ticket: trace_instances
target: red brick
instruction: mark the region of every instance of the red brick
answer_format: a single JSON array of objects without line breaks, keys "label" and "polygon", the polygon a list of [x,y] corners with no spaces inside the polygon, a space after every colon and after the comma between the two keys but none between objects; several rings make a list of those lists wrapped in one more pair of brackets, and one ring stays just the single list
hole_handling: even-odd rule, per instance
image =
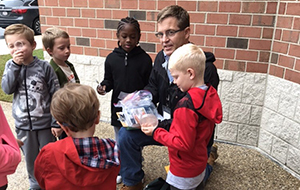
[{"label": "red brick", "polygon": [[245,72],[245,62],[234,61],[226,60],[225,59],[224,69],[228,70],[239,71]]},{"label": "red brick", "polygon": [[292,69],[294,66],[295,59],[294,58],[283,55],[279,55],[278,65],[279,65],[290,68]]},{"label": "red brick", "polygon": [[254,63],[248,62],[246,68],[246,72],[264,73],[267,73],[268,71],[268,64],[264,63]]},{"label": "red brick", "polygon": [[236,50],[236,55],[235,59],[238,60],[254,61],[257,61],[258,59],[258,53],[257,51],[243,50]]},{"label": "red brick", "polygon": [[85,0],[73,0],[73,6],[76,7],[86,8],[87,6],[87,1]]},{"label": "red brick", "polygon": [[46,23],[46,17],[42,16],[40,16],[40,23],[42,26],[43,28],[43,25],[47,24]]},{"label": "red brick", "polygon": [[140,27],[142,32],[143,31],[150,31],[151,32],[155,31],[155,25],[157,25],[153,22],[154,23],[148,22],[139,21]]},{"label": "red brick", "polygon": [[277,8],[277,4],[279,3],[275,2],[267,2],[267,8],[266,13],[269,14],[276,14]]},{"label": "red brick", "polygon": [[39,7],[40,6],[45,6],[44,0],[38,0]]},{"label": "red brick", "polygon": [[49,25],[59,25],[59,18],[55,17],[46,17],[46,24]]},{"label": "red brick", "polygon": [[288,43],[275,41],[273,43],[273,47],[272,51],[279,53],[287,54],[289,44],[288,46]]},{"label": "red brick", "polygon": [[196,24],[195,27],[196,27],[195,30],[196,34],[205,35],[215,35],[215,26],[209,25]]},{"label": "red brick", "polygon": [[176,1],[175,0],[172,0],[168,1],[157,1],[157,5],[158,5],[157,9],[160,10],[161,10],[166,7],[170,5],[176,5]]},{"label": "red brick", "polygon": [[85,37],[96,37],[96,29],[84,28],[82,28],[82,35]]},{"label": "red brick", "polygon": [[273,28],[263,28],[263,31],[262,38],[267,39],[272,39],[273,38],[273,34],[274,30]]},{"label": "red brick", "polygon": [[293,29],[298,30],[300,30],[300,18],[294,17],[294,22]]},{"label": "red brick", "polygon": [[178,5],[182,7],[187,11],[189,12],[190,11],[196,11],[197,3],[196,1],[178,1],[177,4]]},{"label": "red brick", "polygon": [[188,14],[190,15],[190,22],[193,23],[204,23],[205,21],[206,14],[205,13],[201,13],[197,12],[196,13],[192,13]]},{"label": "red brick", "polygon": [[204,44],[204,36],[192,35],[190,35],[190,38],[189,38],[191,42],[197,45],[203,46]]},{"label": "red brick", "polygon": [[103,8],[104,7],[103,4],[104,4],[103,0],[88,0],[88,7],[91,8]]},{"label": "red brick", "polygon": [[229,24],[244,25],[250,25],[251,21],[251,15],[246,15],[234,14],[230,14],[229,23]]},{"label": "red brick", "polygon": [[128,11],[118,10],[113,10],[112,13],[112,18],[115,19],[121,19],[125,17],[127,17],[129,12]]},{"label": "red brick", "polygon": [[74,19],[72,18],[68,18],[64,17],[59,19],[60,21],[60,25],[63,26],[74,26]]},{"label": "red brick", "polygon": [[265,3],[263,2],[243,2],[242,5],[242,13],[264,13],[265,11]]},{"label": "red brick", "polygon": [[82,28],[75,28],[67,27],[67,31],[70,36],[82,36],[81,29]]},{"label": "red brick", "polygon": [[122,0],[121,3],[121,9],[137,9],[138,7],[138,1],[136,0]]},{"label": "red brick", "polygon": [[300,57],[300,45],[296,45],[290,44],[289,53],[289,55],[297,57]]},{"label": "red brick", "polygon": [[239,32],[238,37],[246,37],[259,38],[261,37],[261,33],[262,29],[261,27],[245,27],[241,26],[240,28],[239,26]]},{"label": "red brick", "polygon": [[295,70],[286,69],[286,70],[285,74],[284,79],[300,84],[300,72],[294,71]]},{"label": "red brick", "polygon": [[225,47],[226,42],[226,38],[222,37],[206,37],[205,44],[205,46],[220,47]]},{"label": "red brick", "polygon": [[286,9],[286,3],[284,3],[280,2],[278,14],[284,14]]},{"label": "red brick", "polygon": [[205,46],[201,47],[204,52],[213,52],[214,48],[208,47],[203,47]]},{"label": "red brick", "polygon": [[53,8],[52,11],[53,16],[61,16],[65,17],[66,15],[66,9],[64,8]]},{"label": "red brick", "polygon": [[91,38],[91,47],[103,47],[101,48],[105,47],[105,40],[101,39],[99,39]]},{"label": "red brick", "polygon": [[296,15],[300,16],[300,10],[299,12],[300,8],[300,4],[299,2],[291,3],[289,2],[287,5],[286,15],[294,15],[292,16]]},{"label": "red brick", "polygon": [[70,0],[59,0],[58,3],[60,7],[72,7],[72,1]]},{"label": "red brick", "polygon": [[159,13],[155,12],[147,11],[146,16],[147,14],[146,19],[148,21],[156,21],[157,19],[157,14]]},{"label": "red brick", "polygon": [[198,11],[211,12],[217,12],[218,8],[218,2],[214,1],[199,1],[198,4]]},{"label": "red brick", "polygon": [[110,54],[112,50],[108,49],[100,49],[99,52],[100,52],[100,56],[103,57],[107,57],[108,55],[109,54]]},{"label": "red brick", "polygon": [[39,12],[41,17],[41,15],[46,16],[52,16],[52,13],[51,8],[41,7],[39,7]]},{"label": "red brick", "polygon": [[81,17],[86,18],[95,18],[95,9],[81,9]]},{"label": "red brick", "polygon": [[107,30],[103,29],[98,29],[97,32],[97,38],[112,39],[114,35],[115,36],[116,35],[116,31]]},{"label": "red brick", "polygon": [[117,40],[105,40],[105,48],[109,49],[113,49],[118,46]]},{"label": "red brick", "polygon": [[278,16],[277,19],[277,26],[278,28],[282,28],[291,29],[292,27],[292,23],[293,19],[292,17],[288,17]]},{"label": "red brick", "polygon": [[85,55],[94,56],[98,56],[98,48],[84,47],[84,53]]},{"label": "red brick", "polygon": [[300,59],[299,57],[296,61],[295,66],[295,70],[300,71]]},{"label": "red brick", "polygon": [[235,50],[231,49],[227,49],[223,48],[225,49],[221,48],[217,48],[216,50],[215,48],[215,55],[219,60],[219,58],[234,59],[235,54]]},{"label": "red brick", "polygon": [[105,3],[105,8],[120,8],[120,0],[106,0],[104,1]]},{"label": "red brick", "polygon": [[112,10],[96,10],[97,19],[98,18],[112,18]]},{"label": "red brick", "polygon": [[275,18],[275,16],[261,15],[253,15],[253,26],[274,26]]},{"label": "red brick", "polygon": [[72,54],[83,54],[83,47],[77,46],[72,46]]},{"label": "red brick", "polygon": [[228,26],[217,26],[217,35],[222,36],[230,36],[237,37],[237,35],[238,27],[236,26],[230,26],[226,25]]},{"label": "red brick", "polygon": [[270,52],[268,52],[260,51],[259,56],[259,62],[264,62],[269,63],[270,56]]},{"label": "red brick", "polygon": [[52,6],[57,7],[58,5],[58,1],[49,0],[45,0],[45,6],[50,7]]},{"label": "red brick", "polygon": [[158,38],[153,34],[155,33],[150,33],[146,32],[148,33],[144,34],[145,37],[147,42],[156,43],[160,43],[159,40],[160,39],[156,39]]},{"label": "red brick", "polygon": [[211,13],[207,13],[207,24],[227,24],[228,20],[228,14],[219,14]]},{"label": "red brick", "polygon": [[84,19],[76,18],[74,24],[75,22],[75,26],[78,27],[88,27],[88,22],[89,24],[88,19]]},{"label": "red brick", "polygon": [[214,64],[217,68],[218,69],[224,69],[224,60],[222,59],[217,59],[214,63]]},{"label": "red brick", "polygon": [[269,74],[280,78],[283,78],[284,70],[285,69],[276,65],[270,64]]},{"label": "red brick", "polygon": [[276,41],[277,40],[281,40],[282,34],[282,29],[276,29],[275,36]]},{"label": "red brick", "polygon": [[68,8],[67,11],[67,16],[70,17],[80,17],[80,9],[78,9]]},{"label": "red brick", "polygon": [[157,54],[158,53],[154,53],[148,52],[148,53],[154,63],[155,58]]},{"label": "red brick", "polygon": [[76,38],[71,36],[70,37],[70,44],[73,46],[71,48],[75,47],[77,45],[73,45],[76,44]]},{"label": "red brick", "polygon": [[260,50],[270,50],[271,46],[271,40],[262,40],[250,39],[249,42],[249,49]]},{"label": "red brick", "polygon": [[156,10],[156,1],[152,0],[139,0],[139,9],[154,10]]},{"label": "red brick", "polygon": [[226,2],[219,2],[219,12],[227,12],[232,13],[237,12],[235,13],[240,13],[241,7],[241,2],[228,2],[224,1]]},{"label": "red brick", "polygon": [[103,20],[95,19],[89,19],[89,27],[94,28],[103,28],[104,26],[104,21]]},{"label": "red brick", "polygon": [[[300,32],[298,31],[293,31],[283,30],[282,36],[282,40],[286,42],[290,42],[297,43],[299,39],[299,36]],[[300,51],[299,54],[300,56]]]}]

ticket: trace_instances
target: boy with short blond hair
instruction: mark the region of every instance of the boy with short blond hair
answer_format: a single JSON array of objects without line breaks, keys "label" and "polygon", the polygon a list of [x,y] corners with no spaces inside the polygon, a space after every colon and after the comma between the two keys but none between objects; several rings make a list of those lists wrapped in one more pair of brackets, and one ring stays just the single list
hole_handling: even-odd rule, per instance
[{"label": "boy with short blond hair", "polygon": [[50,105],[52,97],[55,91],[59,89],[59,84],[55,73],[47,61],[41,60],[31,54],[36,47],[36,43],[34,40],[34,32],[28,27],[22,24],[14,24],[6,27],[4,34],[5,40],[10,52],[12,59],[8,60],[6,64],[2,79],[2,89],[7,94],[14,94],[12,109],[18,139],[22,139],[24,143],[22,150],[25,156],[26,165],[29,178],[30,189],[40,189],[40,188],[34,176],[34,161],[40,150],[43,146],[55,140],[51,132],[51,129],[53,121],[50,111]]},{"label": "boy with short blond hair", "polygon": [[204,83],[205,55],[202,50],[195,45],[191,44],[185,44],[174,51],[170,57],[169,64],[169,69],[174,80],[173,82],[177,85],[180,90],[187,93],[177,104],[175,108],[174,115],[169,131],[159,126],[151,126],[151,124],[141,124],[142,130],[146,135],[153,136],[154,140],[168,147],[169,152],[170,168],[167,177],[166,182],[170,184],[172,190],[195,190],[204,179],[207,160],[207,145],[213,132],[215,123],[220,123],[222,120],[222,106],[218,95],[216,89]]},{"label": "boy with short blond hair", "polygon": [[41,187],[48,190],[65,189],[79,190],[102,189],[116,189],[116,178],[120,169],[119,152],[116,143],[113,139],[100,139],[94,136],[95,128],[98,123],[100,118],[99,103],[96,93],[92,87],[75,83],[68,83],[54,94],[51,105],[51,112],[58,123],[68,136],[68,137],[54,143],[50,143],[42,149],[35,162],[35,176]]},{"label": "boy with short blond hair", "polygon": [[[67,83],[80,83],[79,77],[78,76],[72,63],[71,64],[68,60],[71,52],[70,47],[70,40],[69,36],[67,32],[56,27],[51,27],[53,28],[47,28],[43,34],[42,35],[42,39],[43,45],[45,49],[52,58],[50,61],[50,64],[54,70],[57,76],[59,81],[60,87],[62,87]],[[57,127],[52,129],[52,132],[54,136],[59,137],[59,139],[62,139],[68,136],[63,132],[62,128]]]}]

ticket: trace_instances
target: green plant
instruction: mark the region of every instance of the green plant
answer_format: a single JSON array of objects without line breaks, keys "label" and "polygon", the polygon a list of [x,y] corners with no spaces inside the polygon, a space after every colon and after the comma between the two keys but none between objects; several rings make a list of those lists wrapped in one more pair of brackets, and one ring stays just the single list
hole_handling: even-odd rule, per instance
[{"label": "green plant", "polygon": [[[13,96],[13,94],[9,95],[8,95],[3,92],[1,84],[3,72],[4,72],[6,62],[13,57],[11,57],[11,55],[7,54],[9,55],[0,55],[0,84],[1,88],[0,93],[0,101],[12,102]],[[44,49],[37,49],[39,50],[34,50],[33,55],[38,57],[40,59],[44,59],[43,50]]]}]

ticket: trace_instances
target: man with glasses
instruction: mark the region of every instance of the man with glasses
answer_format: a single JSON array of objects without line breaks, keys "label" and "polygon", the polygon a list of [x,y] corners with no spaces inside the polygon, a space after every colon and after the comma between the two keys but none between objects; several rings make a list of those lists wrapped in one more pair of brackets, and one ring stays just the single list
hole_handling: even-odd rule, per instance
[{"label": "man with glasses", "polygon": [[[175,5],[171,5],[161,10],[157,16],[157,24],[158,32],[155,34],[159,39],[163,49],[158,53],[155,59],[153,68],[149,79],[149,83],[144,89],[151,91],[153,98],[153,102],[158,105],[158,112],[163,116],[165,120],[161,121],[158,126],[167,129],[170,127],[172,114],[177,103],[185,94],[172,82],[173,80],[168,68],[168,61],[171,54],[179,47],[185,44],[189,43],[190,31],[190,22],[189,15],[186,10],[179,6]],[[162,145],[151,138],[139,130],[126,130],[126,128],[122,128],[119,132],[119,140],[118,145],[121,152],[121,170],[120,172],[124,185],[120,190],[141,190],[143,187],[142,179],[144,178],[144,172],[142,169],[142,147],[149,145]],[[206,59],[206,66],[204,79],[206,83],[210,83],[216,90],[219,83],[219,78],[216,67],[214,65],[215,58],[213,54],[205,51]],[[206,180],[212,170],[212,165],[217,157],[216,148],[212,146],[213,142],[213,134],[211,140],[208,146],[208,153],[212,149],[212,154],[209,154],[208,165],[206,169]]]}]

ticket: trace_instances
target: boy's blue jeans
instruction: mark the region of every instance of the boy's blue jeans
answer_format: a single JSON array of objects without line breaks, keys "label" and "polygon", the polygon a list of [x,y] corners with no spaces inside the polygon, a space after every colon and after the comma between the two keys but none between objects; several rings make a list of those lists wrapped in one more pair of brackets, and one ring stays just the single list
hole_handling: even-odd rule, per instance
[{"label": "boy's blue jeans", "polygon": [[[132,186],[137,184],[143,180],[144,176],[144,172],[142,169],[142,147],[149,145],[162,145],[157,142],[150,136],[145,135],[141,130],[127,130],[126,128],[122,127],[119,132],[118,146],[120,150],[121,167],[120,174],[121,174],[123,183],[127,186]],[[212,167],[208,168],[209,165],[207,164],[205,177],[204,179],[208,178],[207,176],[209,176],[211,171],[212,171]]]}]

